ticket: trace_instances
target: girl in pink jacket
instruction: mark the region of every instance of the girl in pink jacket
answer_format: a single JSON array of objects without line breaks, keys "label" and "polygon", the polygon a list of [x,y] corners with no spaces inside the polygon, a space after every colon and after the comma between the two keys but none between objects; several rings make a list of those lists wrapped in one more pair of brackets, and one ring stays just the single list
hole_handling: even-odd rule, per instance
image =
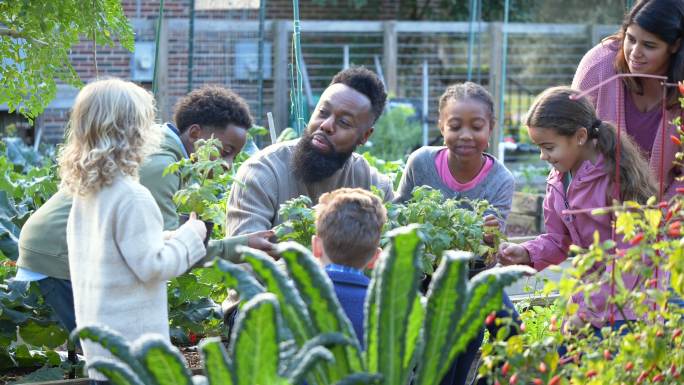
[{"label": "girl in pink jacket", "polygon": [[[547,191],[544,203],[544,219],[547,233],[520,245],[503,243],[500,248],[499,259],[503,265],[524,264],[541,270],[552,264],[558,264],[566,259],[571,243],[587,249],[593,242],[593,233],[598,230],[601,242],[611,239],[611,222],[613,218],[609,215],[595,216],[589,212],[578,214],[564,213],[568,210],[591,209],[612,206],[613,199],[634,201],[645,203],[648,198],[656,193],[655,183],[649,172],[648,164],[641,156],[635,144],[627,135],[621,135],[620,180],[619,196],[615,196],[615,174],[617,135],[614,126],[598,119],[593,106],[586,98],[570,99],[578,93],[567,87],[555,87],[544,91],[535,101],[529,111],[526,120],[530,137],[540,147],[542,159],[554,166],[548,177]],[[585,304],[581,295],[573,299],[580,306],[578,316],[600,328],[608,319],[606,300],[610,291],[608,284],[592,297],[592,306]],[[634,285],[636,280],[624,276],[626,283]],[[624,319],[621,315],[615,313],[615,319]]]}]

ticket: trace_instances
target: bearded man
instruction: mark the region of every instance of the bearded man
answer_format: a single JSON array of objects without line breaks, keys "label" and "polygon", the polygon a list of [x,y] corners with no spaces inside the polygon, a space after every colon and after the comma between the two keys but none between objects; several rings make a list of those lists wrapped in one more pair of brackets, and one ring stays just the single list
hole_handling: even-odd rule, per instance
[{"label": "bearded man", "polygon": [[277,213],[282,203],[304,194],[316,203],[320,195],[344,187],[370,189],[373,185],[383,192],[385,201],[390,201],[393,197],[392,185],[389,179],[370,166],[364,158],[355,152],[356,148],[366,142],[373,132],[373,126],[383,111],[387,96],[381,81],[374,73],[363,67],[353,67],[337,73],[323,93],[301,138],[269,146],[252,157],[241,166],[230,194],[227,211],[227,235],[234,236],[269,229],[282,222]]}]

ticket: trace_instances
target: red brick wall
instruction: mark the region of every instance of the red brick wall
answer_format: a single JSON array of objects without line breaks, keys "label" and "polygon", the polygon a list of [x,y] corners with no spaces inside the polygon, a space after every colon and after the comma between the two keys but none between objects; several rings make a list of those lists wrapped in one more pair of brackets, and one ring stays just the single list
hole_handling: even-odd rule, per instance
[{"label": "red brick wall", "polygon": [[[256,32],[245,33],[205,32],[198,31],[195,35],[194,52],[193,89],[207,83],[222,84],[232,88],[249,101],[255,116],[257,108],[257,95],[256,82],[238,81],[232,79],[234,55],[232,41],[239,39],[256,39]],[[328,0],[326,6],[320,6],[312,0],[300,0],[300,15],[302,19],[385,20],[397,18],[400,0],[369,0],[366,6],[356,9],[350,5],[353,0]],[[168,31],[168,80],[163,86],[168,94],[167,103],[159,108],[169,112],[163,119],[169,119],[173,106],[179,98],[187,92],[188,45],[188,30]],[[98,47],[96,51],[98,76],[131,77],[131,53],[121,47]],[[121,0],[124,11],[131,20],[140,20],[150,27],[136,31],[136,39],[142,41],[155,41],[155,35],[153,26],[158,17],[159,0],[140,0],[140,6],[136,0]],[[87,82],[97,77],[92,43],[87,41],[74,47],[70,55],[72,64],[83,81]],[[61,141],[68,114],[66,110],[50,109],[36,123],[43,126],[43,139],[52,142]],[[258,9],[245,10],[196,11],[195,20],[207,19],[222,20],[258,20]],[[166,0],[164,6],[164,19],[184,19],[190,16],[190,0]],[[267,19],[292,19],[292,0],[268,0]],[[264,83],[264,112],[272,108],[272,81],[267,79]]]},{"label": "red brick wall", "polygon": [[[387,20],[398,19],[400,0],[367,0],[365,6],[357,8],[353,6],[354,0],[326,0],[325,5],[320,5],[316,2],[312,0],[301,0],[299,3],[300,17],[303,21],[304,19],[317,20]],[[293,11],[292,0],[268,0],[266,17],[270,19],[291,19],[293,16]]]}]

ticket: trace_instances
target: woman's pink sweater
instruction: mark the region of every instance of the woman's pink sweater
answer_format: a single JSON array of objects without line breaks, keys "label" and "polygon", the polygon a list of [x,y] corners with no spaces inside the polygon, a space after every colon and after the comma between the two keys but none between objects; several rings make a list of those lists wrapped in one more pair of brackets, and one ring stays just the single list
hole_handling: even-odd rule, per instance
[{"label": "woman's pink sweater", "polygon": [[[649,162],[650,167],[659,182],[661,165],[662,161],[663,175],[664,199],[668,199],[676,193],[676,188],[684,186],[684,182],[675,181],[676,176],[682,175],[682,168],[673,164],[676,153],[682,149],[670,140],[671,135],[678,135],[672,121],[683,112],[679,107],[674,107],[666,111],[666,122],[664,147],[662,143],[662,120],[654,129],[658,130],[653,145]],[[615,75],[614,63],[619,47],[619,41],[611,42],[607,41],[599,44],[586,53],[578,67],[573,80],[572,88],[579,90],[586,90]],[[621,79],[616,79],[590,92],[589,98],[596,108],[598,116],[601,120],[612,122],[624,132],[626,132],[625,114],[625,90]]]}]

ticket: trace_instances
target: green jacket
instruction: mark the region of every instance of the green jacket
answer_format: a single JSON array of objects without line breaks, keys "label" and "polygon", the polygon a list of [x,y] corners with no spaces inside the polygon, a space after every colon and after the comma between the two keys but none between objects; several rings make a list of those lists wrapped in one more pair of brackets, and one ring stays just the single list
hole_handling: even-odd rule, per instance
[{"label": "green jacket", "polygon": [[[22,228],[19,239],[19,257],[16,266],[59,279],[69,279],[69,271],[66,235],[66,226],[71,206],[71,196],[60,190],[35,212],[30,217]],[[180,188],[180,177],[176,174],[161,175],[167,166],[180,160],[183,156],[181,147],[171,132],[165,130],[160,149],[151,155],[139,169],[140,183],[150,190],[160,209],[164,223],[164,230],[173,230],[179,226],[179,220],[172,197]],[[210,241],[207,250],[207,258],[216,256],[233,261],[236,257],[235,250],[236,245],[246,244],[247,236],[240,236]]]}]

